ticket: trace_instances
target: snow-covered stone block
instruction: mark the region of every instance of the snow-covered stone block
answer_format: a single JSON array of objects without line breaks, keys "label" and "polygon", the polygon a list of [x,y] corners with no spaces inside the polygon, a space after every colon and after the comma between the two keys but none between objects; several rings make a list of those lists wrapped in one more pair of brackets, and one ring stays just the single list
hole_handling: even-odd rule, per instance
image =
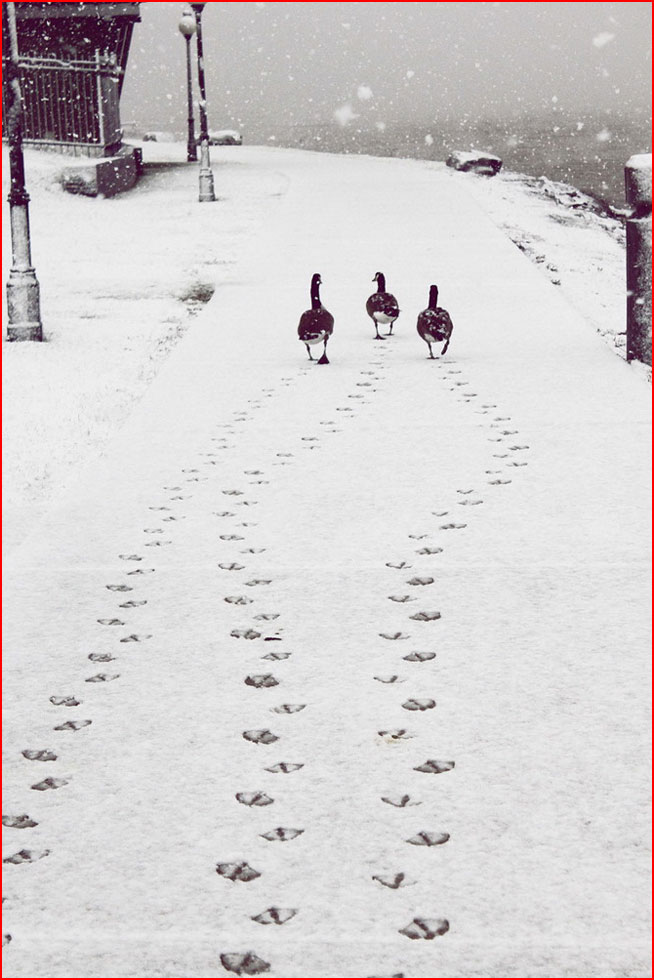
[{"label": "snow-covered stone block", "polygon": [[491,176],[495,175],[501,170],[503,160],[494,154],[475,151],[455,151],[451,153],[446,162],[447,166],[460,171],[476,173]]},{"label": "snow-covered stone block", "polygon": [[123,152],[113,157],[89,159],[82,163],[78,162],[65,168],[61,175],[61,182],[64,189],[71,193],[93,196],[101,196],[110,197],[131,189],[137,182],[140,169],[138,160],[132,147],[125,147]]}]

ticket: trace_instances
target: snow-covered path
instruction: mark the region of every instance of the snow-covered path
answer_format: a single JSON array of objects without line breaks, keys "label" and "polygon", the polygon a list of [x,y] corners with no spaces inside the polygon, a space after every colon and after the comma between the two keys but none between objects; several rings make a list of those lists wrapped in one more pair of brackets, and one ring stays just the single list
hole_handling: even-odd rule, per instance
[{"label": "snow-covered path", "polygon": [[[264,973],[272,977],[360,977],[647,976],[646,766],[648,386],[607,349],[447,174],[415,163],[252,149],[243,152],[247,166],[285,174],[289,188],[241,264],[239,281],[218,291],[100,463],[18,551],[6,568],[6,814],[28,814],[38,826],[6,829],[6,856],[27,850],[35,860],[6,865],[7,977],[193,977]],[[310,364],[294,333],[315,270],[323,274],[322,300],[336,317],[328,368]],[[414,328],[433,280],[456,325],[450,352],[432,363]],[[376,344],[363,305],[379,269],[402,306],[395,337]],[[26,760],[22,750],[52,750],[56,761]],[[46,778],[66,781],[39,792],[32,788]],[[59,728],[68,721],[92,722],[76,730]]]}]

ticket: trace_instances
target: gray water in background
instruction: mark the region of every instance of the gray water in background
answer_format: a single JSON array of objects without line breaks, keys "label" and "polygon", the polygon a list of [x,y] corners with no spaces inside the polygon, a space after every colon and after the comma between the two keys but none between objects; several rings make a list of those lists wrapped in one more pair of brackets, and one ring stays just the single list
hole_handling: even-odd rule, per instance
[{"label": "gray water in background", "polygon": [[442,161],[454,150],[483,150],[495,153],[503,159],[505,169],[567,183],[617,207],[624,207],[624,164],[633,153],[651,152],[651,131],[649,117],[636,120],[622,120],[606,114],[586,116],[582,119],[542,118],[524,117],[505,122],[493,120],[461,120],[440,122],[422,126],[390,127],[384,131],[360,128],[354,123],[347,126],[298,124],[291,127],[272,127],[266,132],[244,133],[245,142],[337,153],[409,158]]}]

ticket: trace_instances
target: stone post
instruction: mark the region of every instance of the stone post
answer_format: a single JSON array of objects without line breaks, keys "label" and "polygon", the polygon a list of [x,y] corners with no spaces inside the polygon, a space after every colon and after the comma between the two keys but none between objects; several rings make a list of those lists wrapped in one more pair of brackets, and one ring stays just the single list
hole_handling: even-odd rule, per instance
[{"label": "stone post", "polygon": [[652,358],[651,331],[652,310],[651,306],[652,268],[652,154],[637,154],[628,159],[625,168],[626,201],[631,213],[626,222],[627,266],[626,276],[627,296],[627,360],[638,360],[651,365]]}]

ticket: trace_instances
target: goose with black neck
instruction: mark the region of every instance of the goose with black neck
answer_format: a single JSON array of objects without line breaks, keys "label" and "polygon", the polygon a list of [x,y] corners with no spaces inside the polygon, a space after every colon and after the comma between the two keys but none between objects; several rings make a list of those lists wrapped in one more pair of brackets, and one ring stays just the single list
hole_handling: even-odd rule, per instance
[{"label": "goose with black neck", "polygon": [[328,341],[333,332],[334,319],[331,313],[323,307],[320,297],[320,286],[322,282],[320,274],[313,274],[311,281],[311,308],[303,313],[300,319],[298,327],[298,337],[305,345],[311,361],[315,361],[311,353],[311,346],[323,343],[323,353],[317,364],[329,364],[326,352]]}]

